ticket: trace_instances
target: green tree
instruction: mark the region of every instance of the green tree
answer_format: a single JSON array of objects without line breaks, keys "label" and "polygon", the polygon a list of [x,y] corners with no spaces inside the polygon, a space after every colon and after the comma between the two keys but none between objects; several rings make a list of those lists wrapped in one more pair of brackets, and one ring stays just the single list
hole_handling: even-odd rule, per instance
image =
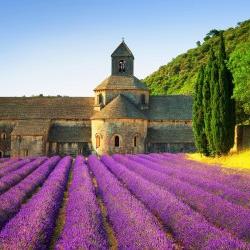
[{"label": "green tree", "polygon": [[241,103],[242,103],[243,108],[246,113],[250,113],[250,42],[247,43],[238,45],[230,57],[228,64],[228,65],[233,75],[234,89],[234,96],[235,100]]},{"label": "green tree", "polygon": [[225,46],[224,42],[223,33],[220,34],[220,39],[218,55],[218,65],[214,64],[214,68],[212,70],[212,75],[211,82],[213,86],[213,91],[211,101],[211,128],[213,145],[214,153],[217,155],[227,154],[233,146],[234,142],[235,113],[235,103],[232,98],[233,92],[233,88],[232,77],[231,73],[227,67],[226,62],[227,59],[225,50]]},{"label": "green tree", "polygon": [[222,32],[222,31],[215,29],[213,29],[211,30],[205,35],[210,37],[217,36]]},{"label": "green tree", "polygon": [[197,80],[195,84],[194,98],[193,105],[193,109],[192,113],[193,117],[192,119],[193,123],[193,128],[195,143],[197,150],[201,153],[205,155],[208,155],[208,149],[207,140],[205,132],[204,115],[202,103],[203,96],[202,92],[204,80],[204,68],[202,65],[199,71]]},{"label": "green tree", "polygon": [[204,80],[204,82],[202,92],[202,104],[204,115],[204,122],[205,132],[208,143],[208,154],[211,155],[214,153],[213,138],[211,130],[211,111],[213,86],[212,81],[215,77],[213,76],[214,72],[213,69],[215,68],[216,60],[213,50],[211,46],[209,54],[209,59],[205,69]]}]

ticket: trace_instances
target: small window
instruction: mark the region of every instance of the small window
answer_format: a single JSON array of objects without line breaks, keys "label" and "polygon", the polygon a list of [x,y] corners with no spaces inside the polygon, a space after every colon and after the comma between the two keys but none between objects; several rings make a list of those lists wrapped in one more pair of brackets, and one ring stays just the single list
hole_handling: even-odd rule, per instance
[{"label": "small window", "polygon": [[133,141],[134,147],[137,147],[137,136],[135,136]]},{"label": "small window", "polygon": [[98,135],[96,135],[96,148],[99,148],[100,146],[100,136]]},{"label": "small window", "polygon": [[24,150],[24,156],[27,157],[28,155],[28,149]]},{"label": "small window", "polygon": [[141,97],[141,104],[144,105],[146,104],[146,99],[145,94],[142,94]]},{"label": "small window", "polygon": [[98,104],[103,104],[103,98],[102,94],[99,94],[98,97]]},{"label": "small window", "polygon": [[125,60],[120,60],[119,63],[119,72],[125,72]]},{"label": "small window", "polygon": [[115,147],[119,147],[120,145],[120,140],[119,136],[115,136]]},{"label": "small window", "polygon": [[8,139],[7,138],[7,135],[4,131],[1,135],[1,139],[4,140]]},{"label": "small window", "polygon": [[3,158],[3,154],[4,155],[2,151],[0,151],[0,158]]}]

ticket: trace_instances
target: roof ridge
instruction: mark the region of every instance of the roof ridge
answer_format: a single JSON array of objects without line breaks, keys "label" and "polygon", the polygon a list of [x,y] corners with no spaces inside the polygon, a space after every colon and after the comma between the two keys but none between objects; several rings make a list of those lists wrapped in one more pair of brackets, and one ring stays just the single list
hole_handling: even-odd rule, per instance
[{"label": "roof ridge", "polygon": [[133,54],[127,45],[124,41],[122,41],[113,52],[111,55],[111,57],[118,56],[130,56],[134,58]]},{"label": "roof ridge", "polygon": [[145,83],[141,81],[137,78],[134,76],[123,76],[111,75],[107,77],[94,89],[94,91],[98,90],[117,89],[139,89],[148,90],[148,89]]},{"label": "roof ridge", "polygon": [[91,119],[118,119],[124,118],[143,119],[147,119],[145,115],[138,109],[136,105],[131,102],[126,96],[122,94],[118,94],[117,96],[102,109],[91,117]]}]

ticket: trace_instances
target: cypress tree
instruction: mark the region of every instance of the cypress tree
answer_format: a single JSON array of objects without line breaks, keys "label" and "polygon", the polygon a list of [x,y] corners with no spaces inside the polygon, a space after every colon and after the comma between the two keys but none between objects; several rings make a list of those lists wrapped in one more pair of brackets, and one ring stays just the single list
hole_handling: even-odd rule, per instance
[{"label": "cypress tree", "polygon": [[226,57],[225,46],[224,42],[223,33],[220,34],[220,39],[218,55],[218,68],[217,77],[218,79],[214,81],[214,91],[212,100],[211,119],[212,117],[211,124],[212,136],[214,144],[214,148],[215,154],[219,155],[228,153],[234,143],[235,112],[235,103],[232,97],[233,93],[233,89],[232,76],[226,65]]},{"label": "cypress tree", "polygon": [[204,68],[202,65],[199,71],[197,80],[195,84],[195,88],[193,104],[193,113],[192,111],[193,120],[192,118],[193,124],[193,130],[195,142],[196,147],[199,152],[203,154],[208,155],[208,149],[207,140],[205,132],[204,115],[202,103],[203,96],[202,92],[204,80]]},{"label": "cypress tree", "polygon": [[208,154],[213,156],[214,152],[214,148],[213,137],[211,129],[211,119],[212,97],[214,91],[213,90],[213,83],[215,78],[214,73],[215,75],[216,63],[216,59],[213,50],[211,46],[209,54],[209,59],[205,69],[204,80],[204,82],[202,92],[202,103],[204,115],[204,122],[205,134],[207,139],[208,145]]}]

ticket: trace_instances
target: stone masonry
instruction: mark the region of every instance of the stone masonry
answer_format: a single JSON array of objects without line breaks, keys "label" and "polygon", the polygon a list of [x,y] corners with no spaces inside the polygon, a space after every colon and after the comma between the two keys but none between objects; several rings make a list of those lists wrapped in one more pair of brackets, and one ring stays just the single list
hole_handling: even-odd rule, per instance
[{"label": "stone masonry", "polygon": [[88,155],[92,153],[98,154],[129,153],[162,152],[183,152],[195,150],[192,129],[192,98],[188,96],[151,96],[146,85],[134,76],[134,56],[123,40],[111,56],[111,74],[94,89],[94,97],[0,97],[0,157],[40,155],[70,155],[75,156],[79,154]]}]

